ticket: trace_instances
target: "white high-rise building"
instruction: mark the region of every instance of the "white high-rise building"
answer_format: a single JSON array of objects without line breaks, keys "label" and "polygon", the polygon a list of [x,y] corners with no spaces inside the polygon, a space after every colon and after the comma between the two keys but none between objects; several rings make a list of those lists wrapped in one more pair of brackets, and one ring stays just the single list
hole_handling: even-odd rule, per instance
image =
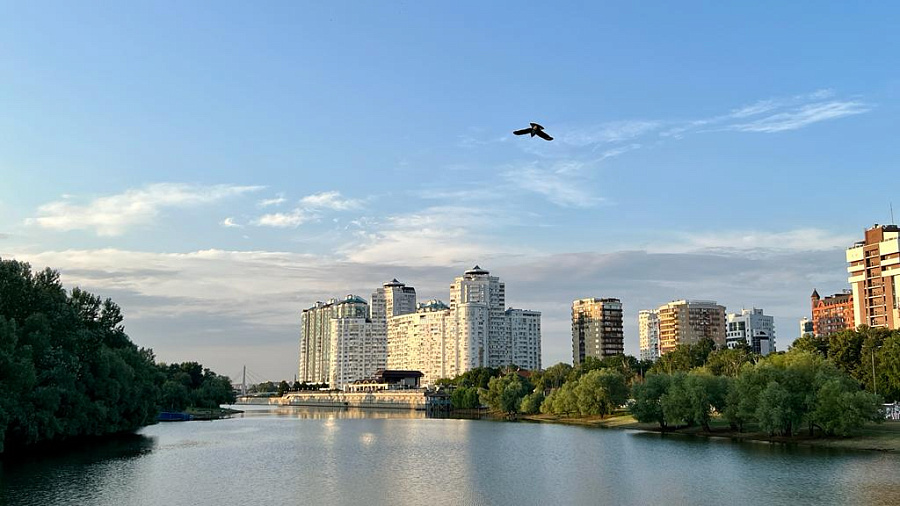
[{"label": "white high-rise building", "polygon": [[506,311],[509,336],[509,344],[512,351],[511,363],[528,370],[541,370],[541,312],[511,308]]},{"label": "white high-rise building", "polygon": [[415,313],[387,317],[387,369],[416,370],[424,373],[422,384],[432,384],[439,378],[451,378],[477,367],[502,367],[513,364],[533,371],[541,367],[541,312],[518,309],[505,309],[505,285],[487,271],[477,266],[455,279],[450,288],[450,306],[434,300],[419,306]]},{"label": "white high-rise building", "polygon": [[640,359],[655,361],[659,358],[659,320],[658,311],[654,310],[639,310],[639,339]]},{"label": "white high-rise building", "polygon": [[416,292],[414,287],[408,286],[400,282],[396,278],[391,281],[383,284],[382,288],[373,292],[371,300],[371,314],[370,316],[373,321],[383,318],[387,318],[398,315],[412,313],[416,311]]},{"label": "white high-rise building", "polygon": [[751,309],[742,309],[741,314],[727,314],[726,319],[726,344],[730,350],[740,343],[747,343],[755,354],[766,355],[775,351],[775,341],[774,318],[763,314],[763,309],[753,308]]},{"label": "white high-rise building", "polygon": [[466,271],[463,276],[456,278],[450,288],[450,306],[457,319],[457,326],[462,338],[470,344],[468,350],[478,367],[500,367],[510,364],[512,359],[512,351],[508,338],[507,320],[505,312],[505,284],[500,282],[498,277],[490,275],[489,271],[482,269],[476,265],[473,269]]},{"label": "white high-rise building", "polygon": [[332,320],[345,318],[356,319],[364,319],[368,316],[369,310],[367,302],[363,299],[354,295],[348,295],[344,300],[331,299],[326,303],[318,302],[313,306],[302,311],[301,318],[301,327],[298,380],[302,382],[315,383],[329,383],[331,371],[332,344],[331,340]]},{"label": "white high-rise building", "polygon": [[456,321],[449,307],[437,300],[432,300],[426,303],[421,304],[415,313],[394,316],[388,319],[388,349],[387,370],[415,370],[423,373],[422,384],[432,384],[440,378],[452,378],[474,367],[468,360],[469,356],[464,343],[458,337]]},{"label": "white high-rise building", "polygon": [[387,360],[387,341],[384,328],[365,318],[349,318],[332,318],[330,322],[330,350],[328,383],[332,388],[343,389],[347,385],[357,380],[373,377],[376,371],[385,369]]}]

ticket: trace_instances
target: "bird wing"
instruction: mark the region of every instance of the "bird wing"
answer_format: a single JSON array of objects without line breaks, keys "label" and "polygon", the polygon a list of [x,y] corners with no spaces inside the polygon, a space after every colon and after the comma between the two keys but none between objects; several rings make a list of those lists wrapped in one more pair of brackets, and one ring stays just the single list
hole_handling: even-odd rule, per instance
[{"label": "bird wing", "polygon": [[523,129],[517,130],[513,132],[516,135],[523,135],[528,134],[533,130],[530,128],[527,128]]},{"label": "bird wing", "polygon": [[554,139],[553,138],[542,130],[538,130],[534,133],[542,138],[548,141],[552,141]]}]

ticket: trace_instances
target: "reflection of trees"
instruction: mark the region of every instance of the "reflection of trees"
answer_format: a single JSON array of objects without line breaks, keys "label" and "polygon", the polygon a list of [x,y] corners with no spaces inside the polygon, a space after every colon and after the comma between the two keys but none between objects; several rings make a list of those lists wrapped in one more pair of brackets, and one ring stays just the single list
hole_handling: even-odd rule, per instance
[{"label": "reflection of trees", "polygon": [[410,410],[381,410],[373,409],[339,408],[298,406],[280,406],[266,411],[282,416],[304,419],[415,419],[425,418],[425,413],[422,411]]}]

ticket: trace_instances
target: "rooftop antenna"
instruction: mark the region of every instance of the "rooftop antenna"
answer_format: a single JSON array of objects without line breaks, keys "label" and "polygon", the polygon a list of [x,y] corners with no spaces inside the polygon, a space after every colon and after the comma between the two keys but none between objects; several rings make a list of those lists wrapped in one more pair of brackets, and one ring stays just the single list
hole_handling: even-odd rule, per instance
[{"label": "rooftop antenna", "polygon": [[891,224],[896,224],[894,220],[893,208],[892,207],[892,202],[890,202],[891,221]]}]

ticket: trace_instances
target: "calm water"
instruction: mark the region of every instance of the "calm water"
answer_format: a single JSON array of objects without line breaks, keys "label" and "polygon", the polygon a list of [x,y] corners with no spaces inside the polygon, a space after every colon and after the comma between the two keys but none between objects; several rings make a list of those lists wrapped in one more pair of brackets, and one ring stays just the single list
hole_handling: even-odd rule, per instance
[{"label": "calm water", "polygon": [[845,504],[900,505],[900,457],[888,454],[809,449],[555,425],[467,420],[432,420],[415,413],[319,410],[308,408],[250,408],[243,417],[220,421],[161,424],[144,429],[138,437],[23,463],[5,463],[0,472],[0,505],[112,505],[403,504],[536,505],[601,504],[758,504],[762,505]]}]

